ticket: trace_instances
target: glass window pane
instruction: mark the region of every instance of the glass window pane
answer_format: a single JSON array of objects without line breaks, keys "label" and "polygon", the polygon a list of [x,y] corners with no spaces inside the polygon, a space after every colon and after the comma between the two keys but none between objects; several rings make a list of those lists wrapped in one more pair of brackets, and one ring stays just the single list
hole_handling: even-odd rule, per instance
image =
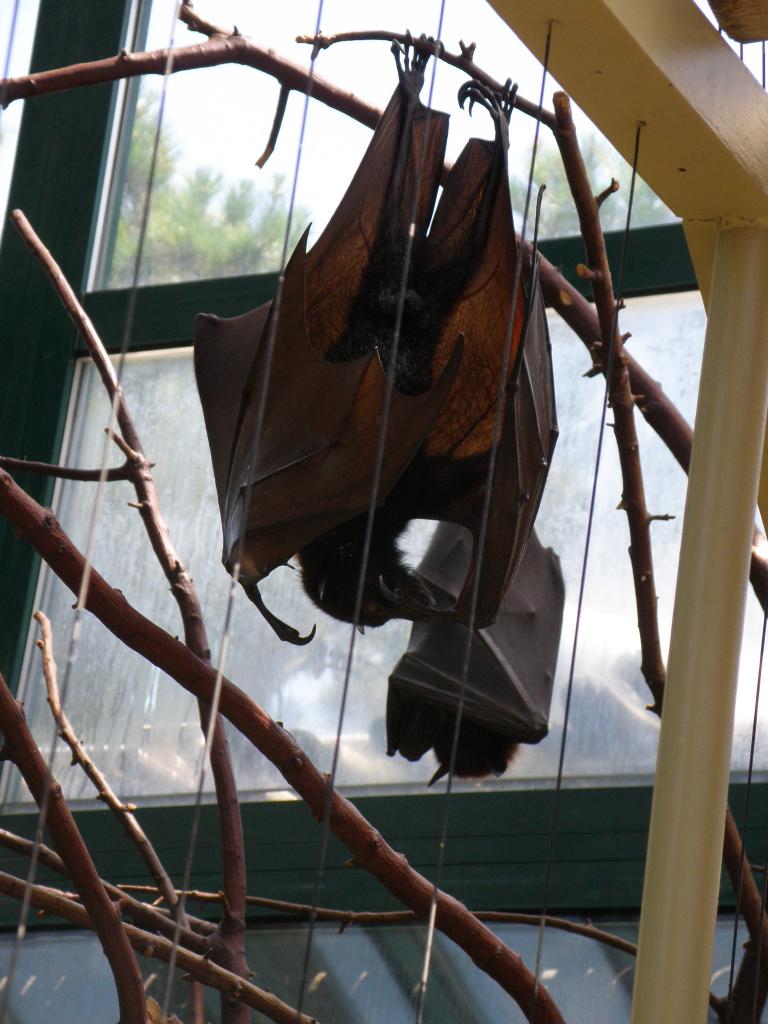
[{"label": "glass window pane", "polygon": [[[649,697],[642,678],[625,515],[616,510],[622,489],[611,431],[605,439],[578,652],[565,770],[572,783],[649,780],[654,770],[658,723],[645,709]],[[118,644],[94,619],[86,618],[66,706],[74,724],[120,793],[143,798],[187,797],[193,789],[202,742],[194,700],[152,666]],[[155,473],[172,537],[199,587],[214,657],[218,653],[228,591],[228,577],[220,562],[220,523],[189,349],[130,356],[124,374],[126,391]],[[266,604],[305,633],[317,621],[318,635],[306,648],[281,644],[237,587],[227,673],[291,731],[322,770],[330,767],[351,627],[320,614],[305,596],[294,569],[284,568],[273,573],[264,586]],[[566,606],[549,737],[536,746],[524,746],[504,778],[483,785],[549,784],[556,773],[602,394],[602,379],[581,379],[590,362],[585,349],[557,317],[550,316],[561,432],[537,525],[541,539],[560,554],[566,582]],[[386,681],[408,639],[408,623],[392,622],[357,639],[338,781],[350,791],[423,788],[434,767],[385,756]],[[697,293],[630,300],[622,325],[634,334],[628,345],[689,419],[693,419],[705,316]],[[181,631],[175,605],[148,547],[127,483],[108,485],[95,539],[94,563],[138,608],[173,633]],[[662,444],[638,416],[649,509],[676,518],[652,525],[663,648],[667,647],[687,479]],[[108,407],[94,371],[85,363],[78,376],[66,461],[72,465],[99,465]],[[744,771],[747,762],[762,618],[755,600],[749,600],[733,756],[734,770]],[[236,734],[232,737],[239,786],[243,795],[285,790],[281,777]],[[64,482],[58,492],[58,517],[82,549],[86,543],[95,485]],[[63,664],[71,630],[71,595],[50,574],[44,572],[40,603],[54,622],[57,655]],[[37,736],[47,746],[52,733],[35,650],[31,646],[26,661],[25,708]],[[89,797],[87,786],[60,749],[57,764],[70,797]],[[764,747],[758,743],[759,769],[764,769]]]},{"label": "glass window pane", "polygon": [[[315,928],[304,1011],[320,1020],[344,1024],[385,1024],[412,1019],[424,952],[425,928],[419,925],[353,926],[340,933],[337,925],[319,922]],[[35,1024],[49,1017],[53,1006],[60,1024],[88,1024],[116,1019],[117,1005],[106,963],[96,938],[87,934],[49,933],[29,935],[25,941],[14,986],[12,1017],[17,1024]],[[584,937],[550,929],[546,932],[542,962],[542,979],[570,1024],[624,1024],[629,1018],[635,961],[630,955]],[[472,1024],[494,1021],[523,1022],[525,1018],[509,996],[471,963],[465,954],[437,932],[425,1007],[425,1024],[457,1019]],[[296,1006],[300,981],[299,971],[306,945],[306,925],[268,923],[246,933],[247,958],[255,971],[253,982]],[[712,992],[720,997],[727,995],[733,926],[732,918],[723,915],[717,922],[713,960]],[[502,923],[491,928],[530,965],[535,964],[538,928]],[[163,963],[139,958],[148,993],[161,1000],[165,975]],[[595,925],[630,941],[636,941],[635,920],[601,920]],[[206,989],[206,1020],[218,1024],[220,1011],[217,992]],[[0,977],[7,967],[13,936],[0,938]],[[186,986],[178,983],[171,1009],[181,1014]],[[740,928],[738,950],[748,935]],[[707,1020],[713,1024],[718,1019],[711,1010]]]},{"label": "glass window pane", "polygon": [[[39,5],[39,0],[25,0],[24,4],[17,0],[0,0],[0,77],[24,75],[29,67]],[[0,211],[2,215],[0,222],[0,239],[4,230],[6,220],[5,213],[21,121],[23,101],[16,101],[5,109],[0,110]]]},{"label": "glass window pane", "polygon": [[[278,268],[301,128],[303,96],[291,94],[276,150],[262,171],[253,166],[268,138],[279,90],[275,79],[246,67],[224,66],[174,74],[168,81],[158,160],[140,282],[154,283],[270,271]],[[318,102],[309,105],[291,232],[294,241],[311,221],[311,242],[336,207],[372,135],[369,130]],[[130,152],[117,160],[110,206],[120,211],[116,224],[106,224],[96,288],[123,287],[131,282],[161,88],[159,79],[152,75],[140,82]],[[538,97],[542,68],[484,0],[448,5],[442,35],[453,50],[460,38],[477,41],[477,61],[503,82],[509,75],[519,82],[522,95]],[[306,68],[311,48],[295,43],[297,33],[312,33],[318,11],[314,0],[271,7],[269,19],[254,20],[254,8],[245,0],[227,0],[210,9],[218,24],[235,25],[258,41]],[[389,47],[380,43],[339,44],[318,56],[315,73],[383,109],[397,82]],[[577,112],[585,156],[597,189],[617,177],[623,189],[602,207],[605,228],[624,227],[630,168],[583,115]],[[536,181],[549,184],[543,208],[541,237],[575,234],[579,227],[554,143],[547,132],[542,133]],[[479,108],[471,118],[457,108],[456,93],[466,76],[440,63],[435,78],[433,107],[453,112],[447,157],[454,161],[469,136],[492,134],[490,118]],[[518,113],[512,118],[510,164],[515,207],[522,211],[528,177],[534,122]],[[323,28],[327,31],[371,28],[368,8],[348,0],[327,0],[323,7]],[[634,226],[673,220],[673,215],[640,181],[635,198]],[[168,45],[174,9],[173,0],[153,0],[147,48]],[[414,26],[412,4],[398,0],[387,7],[391,25]],[[438,4],[420,11],[418,32],[437,33]],[[201,37],[179,26],[174,33],[177,46],[198,43]],[[547,103],[558,83],[548,80]]]},{"label": "glass window pane", "polygon": [[[36,1024],[53,1019],[59,1024],[98,1024],[119,1019],[119,1008],[112,976],[99,940],[91,933],[68,930],[41,932],[31,928],[24,940],[14,974],[8,1019],[15,1024]],[[166,974],[166,966],[158,960],[137,956],[146,994],[162,1004]],[[4,934],[0,939],[0,978],[5,987],[15,934]],[[180,1013],[185,1020],[189,985],[175,981],[169,1011]]]}]

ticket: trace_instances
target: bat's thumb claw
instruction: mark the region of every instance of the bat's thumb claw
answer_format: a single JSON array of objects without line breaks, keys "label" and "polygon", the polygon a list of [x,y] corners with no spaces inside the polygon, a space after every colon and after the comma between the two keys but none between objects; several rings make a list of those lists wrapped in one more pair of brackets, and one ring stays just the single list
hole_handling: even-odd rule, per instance
[{"label": "bat's thumb claw", "polygon": [[428,783],[428,787],[431,787],[442,778],[449,774],[448,766],[440,764]]},{"label": "bat's thumb claw", "polygon": [[307,645],[314,637],[316,633],[316,623],[307,636],[302,637],[298,630],[282,621],[267,608],[256,583],[243,583],[245,591],[250,600],[255,604],[263,616],[280,640],[299,646]]},{"label": "bat's thumb claw", "polygon": [[316,624],[314,624],[309,634],[303,637],[294,629],[295,638],[285,638],[295,645],[300,646],[306,645],[312,641],[316,634]]}]

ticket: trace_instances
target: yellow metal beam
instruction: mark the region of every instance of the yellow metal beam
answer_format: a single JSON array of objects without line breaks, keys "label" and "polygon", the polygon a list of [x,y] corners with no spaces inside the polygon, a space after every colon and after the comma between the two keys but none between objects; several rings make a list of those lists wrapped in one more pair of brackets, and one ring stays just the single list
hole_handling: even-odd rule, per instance
[{"label": "yellow metal beam", "polygon": [[690,0],[493,0],[492,5],[536,56],[542,60],[548,24],[554,21],[550,63],[551,73],[623,155],[631,161],[636,122],[645,121],[640,154],[640,174],[674,212],[686,220],[768,220],[768,99],[748,70]]},{"label": "yellow metal beam", "polygon": [[[630,159],[637,121],[644,122],[639,165],[641,176],[685,223],[686,237],[709,312],[681,549],[651,821],[631,1024],[675,1024],[706,1019],[739,659],[749,557],[768,406],[768,97],[690,0],[491,0],[492,4],[537,57],[542,58],[548,26],[554,22],[550,62],[552,74],[626,158]],[[761,509],[768,513],[768,473],[762,474]]]},{"label": "yellow metal beam", "polygon": [[719,884],[736,689],[752,531],[768,399],[768,230],[735,229],[721,232],[717,245],[675,600],[644,886],[632,1024],[673,1024],[706,1020]]}]

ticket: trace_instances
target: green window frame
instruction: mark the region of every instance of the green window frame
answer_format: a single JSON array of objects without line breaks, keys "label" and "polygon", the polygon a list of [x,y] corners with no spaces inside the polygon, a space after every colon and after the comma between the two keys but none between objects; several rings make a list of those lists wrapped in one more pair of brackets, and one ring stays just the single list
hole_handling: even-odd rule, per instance
[{"label": "green window frame", "polygon": [[[94,231],[94,200],[103,185],[106,143],[115,106],[115,88],[104,84],[26,102],[8,208],[22,207],[75,286],[83,292]],[[0,308],[3,312],[0,388],[0,453],[48,461],[57,461],[76,357],[81,353],[76,333],[44,276],[13,229],[6,229],[0,250]],[[473,908],[534,910],[541,907],[554,797],[553,789],[464,793],[453,795],[443,887]],[[651,791],[649,785],[565,789],[560,798],[549,909],[583,914],[637,912],[640,903]],[[267,896],[311,900],[321,836],[301,801],[243,804],[250,891]],[[189,344],[194,313],[205,308],[230,317],[271,296],[277,276],[269,274],[139,288],[129,347],[134,350]],[[123,43],[130,4],[87,0],[74,4],[42,0],[31,65],[33,71],[115,54]],[[40,560],[4,523],[0,523],[0,668],[13,687],[17,686]],[[357,797],[354,801],[393,845],[427,876],[433,872],[443,811],[439,795]],[[627,296],[694,289],[696,284],[680,224],[634,229],[624,286]],[[348,852],[334,839],[329,848],[322,903],[355,909],[394,909],[395,901],[369,874],[345,867]],[[113,881],[143,881],[137,859],[125,845],[120,827],[106,810],[78,811],[76,817],[100,870]],[[192,807],[141,808],[140,817],[172,876],[181,876]],[[129,293],[118,290],[85,294],[84,303],[109,348],[119,350]],[[218,834],[214,806],[204,806],[192,881],[195,888],[219,890]],[[570,271],[582,257],[580,238],[543,241],[540,248],[581,289],[585,284]],[[754,799],[748,847],[761,859],[768,839],[768,801]],[[52,481],[22,474],[19,481],[42,504],[51,501]],[[12,829],[32,837],[37,814],[13,815]],[[25,862],[0,849],[0,869],[25,874]],[[739,822],[746,789],[732,786],[732,806]],[[609,255],[616,262],[621,239],[619,232],[607,235]],[[13,927],[17,910],[12,906],[0,912],[0,927]],[[723,887],[723,909],[734,905],[729,890]]]}]

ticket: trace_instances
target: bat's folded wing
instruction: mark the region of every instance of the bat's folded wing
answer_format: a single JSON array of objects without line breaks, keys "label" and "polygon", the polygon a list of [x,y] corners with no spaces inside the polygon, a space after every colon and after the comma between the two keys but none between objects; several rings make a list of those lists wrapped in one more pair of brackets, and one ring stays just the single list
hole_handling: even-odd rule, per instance
[{"label": "bat's folded wing", "polygon": [[[480,579],[477,606],[477,625],[484,625],[495,621],[494,613],[521,563],[537,514],[558,434],[550,342],[544,305],[537,276],[534,272],[527,301],[527,314],[517,366],[504,395],[504,414],[497,455],[484,552],[478,552]],[[471,582],[469,579],[461,602],[465,617],[471,598]]]},{"label": "bat's folded wing", "polygon": [[[559,560],[552,550],[544,548],[533,533],[518,571],[505,595],[495,624],[470,636],[466,626],[440,618],[414,624],[409,645],[389,679],[387,714],[388,750],[398,751],[409,760],[417,760],[434,744],[436,729],[443,727],[444,713],[455,714],[460,697],[467,644],[472,643],[464,697],[463,718],[513,742],[535,743],[546,735],[562,623],[564,588]],[[460,590],[471,554],[471,541],[460,527],[441,523],[418,571],[433,584],[455,597]]]},{"label": "bat's folded wing", "polygon": [[[255,313],[229,320],[208,317],[198,321],[196,339],[198,378],[217,482],[226,480],[222,510],[225,565],[231,569],[240,539],[245,538],[240,555],[242,579],[257,582],[315,538],[368,508],[388,381],[376,352],[351,362],[329,363],[317,355],[308,339],[305,318],[305,235],[289,262],[279,303],[271,307],[258,339],[254,339]],[[382,502],[415,454],[446,397],[462,356],[459,343],[436,385],[423,395],[407,396],[392,390],[378,497]],[[228,371],[233,352],[242,363],[244,350],[252,350],[254,355],[238,400]],[[235,397],[240,412],[235,418],[226,400]]]}]

